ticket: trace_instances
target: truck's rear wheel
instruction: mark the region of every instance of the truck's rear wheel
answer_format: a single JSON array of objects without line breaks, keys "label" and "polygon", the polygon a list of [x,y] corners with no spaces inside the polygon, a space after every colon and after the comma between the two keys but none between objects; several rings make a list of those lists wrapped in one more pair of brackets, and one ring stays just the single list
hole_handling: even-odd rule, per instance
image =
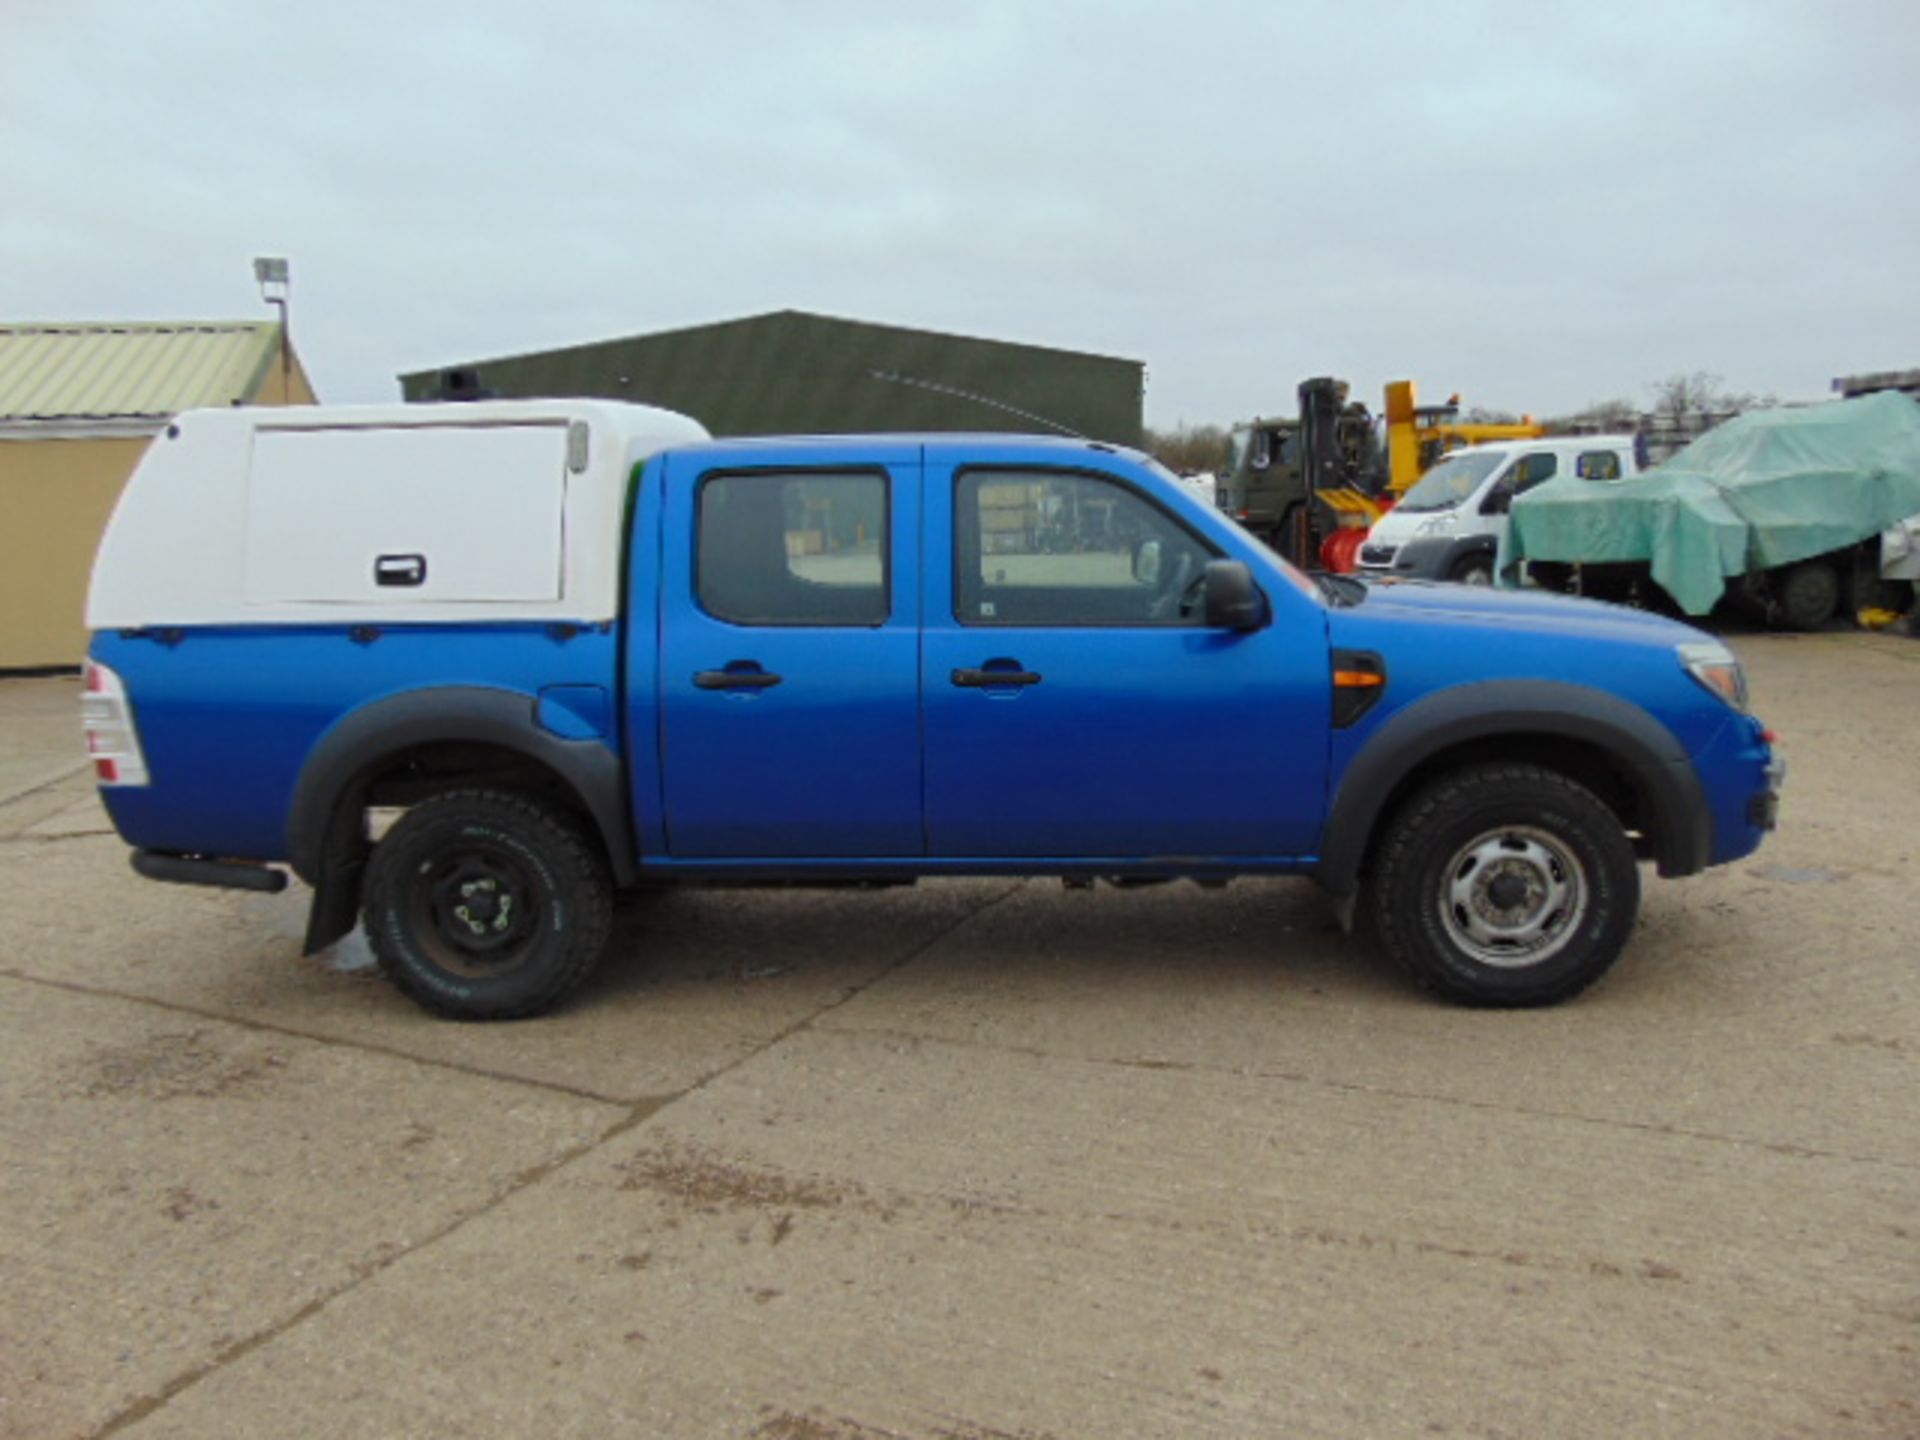
[{"label": "truck's rear wheel", "polygon": [[1573,589],[1573,565],[1561,562],[1532,561],[1527,563],[1526,572],[1537,587],[1554,593],[1571,594]]},{"label": "truck's rear wheel", "polygon": [[1588,987],[1614,963],[1631,933],[1638,910],[1639,876],[1631,844],[1614,814],[1591,791],[1555,772],[1526,764],[1476,766],[1445,776],[1414,796],[1390,824],[1380,851],[1373,889],[1376,921],[1387,948],[1419,984],[1451,1000],[1473,1005],[1534,1006],[1556,1003]]},{"label": "truck's rear wheel", "polygon": [[495,791],[469,790],[444,794],[410,808],[375,847],[368,867],[364,909],[367,936],[384,973],[401,991],[428,1010],[465,1021],[529,1017],[553,1007],[584,981],[606,949],[611,920],[611,892],[603,860],[566,816],[534,800]]},{"label": "truck's rear wheel", "polygon": [[1787,628],[1799,631],[1816,631],[1831,619],[1839,609],[1841,594],[1840,578],[1832,562],[1817,559],[1802,562],[1777,573],[1775,592],[1779,621]]}]

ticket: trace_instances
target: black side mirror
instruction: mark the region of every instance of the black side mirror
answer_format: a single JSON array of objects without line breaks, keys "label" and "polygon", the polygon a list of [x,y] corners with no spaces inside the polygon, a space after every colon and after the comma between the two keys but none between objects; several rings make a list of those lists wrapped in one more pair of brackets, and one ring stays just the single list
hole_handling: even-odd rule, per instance
[{"label": "black side mirror", "polygon": [[1209,627],[1243,631],[1257,629],[1268,621],[1268,609],[1265,598],[1255,584],[1248,566],[1242,562],[1230,560],[1212,560],[1206,566],[1204,572],[1204,623]]},{"label": "black side mirror", "polygon": [[1487,497],[1481,507],[1481,513],[1487,515],[1504,514],[1510,511],[1515,490],[1503,484],[1496,487]]}]

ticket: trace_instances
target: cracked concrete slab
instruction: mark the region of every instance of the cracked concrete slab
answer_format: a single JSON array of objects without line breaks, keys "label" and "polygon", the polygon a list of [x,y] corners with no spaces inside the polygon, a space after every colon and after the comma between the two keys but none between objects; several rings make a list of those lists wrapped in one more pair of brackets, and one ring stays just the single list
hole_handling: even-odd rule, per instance
[{"label": "cracked concrete slab", "polygon": [[[1907,1352],[1917,1316],[1893,1266],[1912,1257],[1904,1177],[1870,1163],[1836,1175],[1813,1164],[1686,1138],[1586,1132],[1461,1105],[1302,1089],[1281,1080],[983,1052],[941,1042],[808,1030],[757,1057],[225,1368],[128,1433],[142,1440],[239,1434],[233,1419],[273,1409],[303,1433],[870,1437],[1468,1434],[1877,1435],[1910,1417]],[[1797,1252],[1808,1226],[1839,1223],[1851,1245]],[[1727,1209],[1755,1184],[1770,1198],[1765,1211]],[[1515,1203],[1516,1169],[1551,1203]]]},{"label": "cracked concrete slab", "polygon": [[83,797],[70,799],[63,786],[52,786],[45,792],[49,801],[57,800],[63,802],[42,817],[25,824],[16,832],[18,837],[29,840],[61,840],[92,836],[109,836],[114,834],[111,820],[101,804],[88,776],[84,772],[72,779],[86,786],[87,793]]},{"label": "cracked concrete slab", "polygon": [[0,1435],[24,1440],[86,1434],[290,1320],[524,1183],[529,1175],[588,1146],[626,1118],[627,1110],[505,1081],[492,1081],[116,999],[77,995],[17,980],[0,980],[0,1295]]},{"label": "cracked concrete slab", "polygon": [[100,805],[90,772],[82,770],[7,800],[0,800],[0,842],[28,836],[43,826],[61,825],[63,837],[67,821],[74,821],[76,829],[91,829],[94,815],[104,822],[106,817]]},{"label": "cracked concrete slab", "polygon": [[87,768],[79,715],[80,682],[76,674],[48,677],[0,676],[0,731],[4,731],[7,743],[0,747],[0,802],[8,801]]},{"label": "cracked concrete slab", "polygon": [[1616,975],[1571,1006],[1520,1013],[1440,1008],[1409,987],[1363,940],[1332,933],[1323,900],[1292,882],[1239,882],[1222,896],[1182,889],[1064,896],[1033,885],[821,1022],[822,1026],[951,1039],[988,1048],[1162,1065],[1229,1069],[1366,1090],[1740,1138],[1755,1145],[1914,1161],[1913,1063],[1920,1047],[1911,1001],[1889,1004],[1889,989],[1920,954],[1920,914],[1890,889],[1873,902],[1882,927],[1851,932],[1843,945],[1780,945],[1800,914],[1799,897],[1780,885],[1734,900],[1751,882],[1736,871],[1649,888],[1644,926]]}]

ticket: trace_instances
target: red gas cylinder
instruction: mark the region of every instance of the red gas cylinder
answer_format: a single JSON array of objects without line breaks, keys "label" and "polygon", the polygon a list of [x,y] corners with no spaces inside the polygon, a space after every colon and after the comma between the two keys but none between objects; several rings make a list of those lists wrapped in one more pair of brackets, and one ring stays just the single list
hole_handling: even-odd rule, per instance
[{"label": "red gas cylinder", "polygon": [[1344,527],[1334,531],[1322,544],[1320,557],[1323,568],[1332,573],[1350,573],[1356,569],[1358,552],[1368,532],[1364,527]]}]

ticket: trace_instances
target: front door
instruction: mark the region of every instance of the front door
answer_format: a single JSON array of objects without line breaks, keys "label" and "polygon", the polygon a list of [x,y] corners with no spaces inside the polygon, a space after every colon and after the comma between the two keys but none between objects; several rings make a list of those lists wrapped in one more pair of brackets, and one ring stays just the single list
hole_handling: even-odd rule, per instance
[{"label": "front door", "polygon": [[668,467],[663,503],[662,608],[657,670],[664,825],[672,858],[913,856],[923,853],[918,688],[918,596],[913,562],[918,546],[918,451],[902,447],[839,453],[816,444],[778,462],[765,448],[742,447],[737,464],[723,455],[695,474]]},{"label": "front door", "polygon": [[1118,475],[1039,467],[972,469],[929,453],[926,494],[929,512],[951,506],[953,545],[928,545],[923,676],[928,852],[940,857],[1095,859],[1306,857],[1317,847],[1325,804],[1330,692],[1325,616],[1319,602],[1284,583],[1272,586],[1272,623],[1245,633],[1205,626],[1200,576],[1221,549]]}]

